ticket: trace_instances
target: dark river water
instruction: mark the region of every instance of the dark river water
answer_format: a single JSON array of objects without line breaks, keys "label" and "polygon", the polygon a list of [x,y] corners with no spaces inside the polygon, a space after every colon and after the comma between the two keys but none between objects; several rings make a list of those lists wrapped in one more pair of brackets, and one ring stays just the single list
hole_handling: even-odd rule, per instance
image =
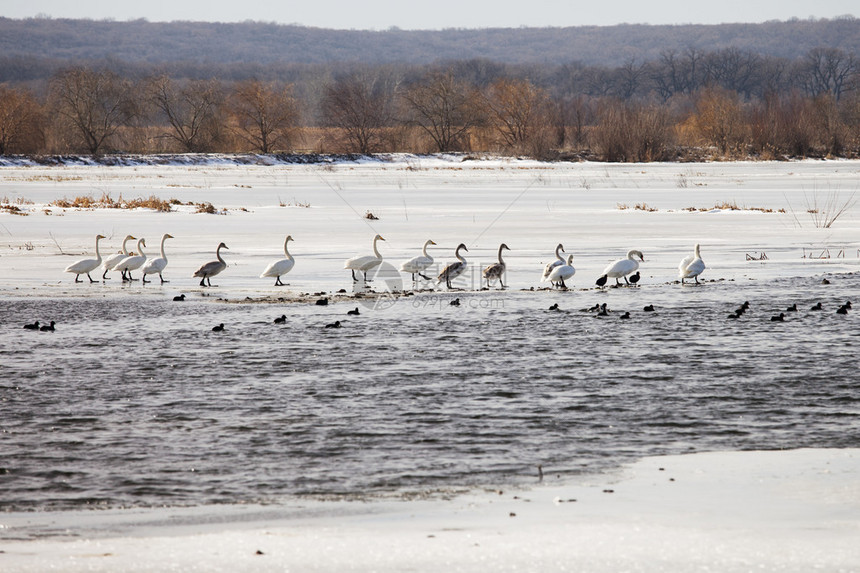
[{"label": "dark river water", "polygon": [[[844,273],[822,287],[820,277],[709,284],[694,288],[669,285],[596,291],[427,294],[404,298],[382,311],[361,307],[361,316],[346,315],[355,304],[312,305],[228,304],[193,297],[181,304],[157,297],[7,298],[0,300],[0,506],[4,510],[274,502],[296,495],[330,496],[409,495],[459,488],[534,482],[538,466],[563,477],[612,468],[642,456],[722,450],[860,446],[860,377],[857,373],[860,307],[840,316],[835,309],[860,291],[860,275]],[[54,333],[23,330],[23,323],[56,320]],[[581,310],[603,301],[613,311],[603,318]],[[780,323],[769,319],[794,302],[800,308]],[[751,309],[738,320],[726,317],[746,299]],[[323,328],[339,318],[343,328]],[[808,310],[820,300],[823,311]],[[210,330],[224,322],[224,333]],[[283,313],[285,324],[272,323]]]}]

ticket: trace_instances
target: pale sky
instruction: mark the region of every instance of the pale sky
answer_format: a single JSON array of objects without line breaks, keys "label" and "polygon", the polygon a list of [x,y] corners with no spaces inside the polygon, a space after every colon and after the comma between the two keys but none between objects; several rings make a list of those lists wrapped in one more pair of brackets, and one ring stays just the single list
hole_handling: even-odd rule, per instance
[{"label": "pale sky", "polygon": [[56,18],[79,18],[125,20],[143,18],[153,21],[185,20],[231,22],[248,20],[341,29],[366,29],[383,30],[393,26],[405,29],[416,29],[606,25],[625,23],[669,24],[747,22],[751,23],[794,18],[830,18],[847,15],[860,16],[857,0],[736,0],[697,1],[693,0],[475,0],[307,0],[250,1],[196,0],[148,0],[133,2],[121,0],[0,0],[0,17],[23,18],[45,15]]}]

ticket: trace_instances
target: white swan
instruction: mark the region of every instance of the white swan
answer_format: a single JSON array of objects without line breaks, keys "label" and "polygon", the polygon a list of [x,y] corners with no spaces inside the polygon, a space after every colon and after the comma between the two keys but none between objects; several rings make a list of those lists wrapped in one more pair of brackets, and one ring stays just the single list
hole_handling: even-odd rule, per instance
[{"label": "white swan", "polygon": [[113,270],[120,271],[124,276],[124,280],[131,281],[136,280],[131,277],[131,271],[140,268],[146,261],[147,257],[142,247],[146,247],[145,238],[138,239],[137,250],[140,254],[124,258],[114,266]]},{"label": "white swan", "polygon": [[274,261],[268,265],[259,278],[272,277],[276,277],[275,286],[284,286],[284,283],[282,283],[280,277],[290,271],[294,265],[294,258],[288,251],[288,242],[294,239],[288,234],[285,239],[283,250],[284,249],[285,258]]},{"label": "white swan", "polygon": [[597,283],[600,287],[604,285],[608,276],[616,279],[616,284],[620,285],[619,277],[625,278],[625,283],[630,284],[626,277],[629,274],[637,270],[639,266],[639,262],[633,257],[638,257],[640,261],[644,261],[644,256],[641,251],[635,250],[630,250],[627,254],[626,258],[618,260],[612,263],[605,268]]},{"label": "white swan", "polygon": [[482,272],[483,278],[487,280],[487,287],[489,288],[490,281],[494,280],[498,280],[500,284],[500,288],[502,289],[506,288],[502,281],[506,268],[506,264],[502,259],[502,250],[510,250],[508,246],[504,243],[500,245],[498,252],[498,262],[485,267]]},{"label": "white swan", "polygon": [[354,282],[358,280],[355,275],[356,270],[364,272],[364,281],[367,282],[367,271],[381,264],[383,258],[379,252],[377,246],[378,240],[386,240],[378,234],[374,237],[373,244],[374,255],[359,256],[346,260],[344,266],[345,270],[350,268]]},{"label": "white swan", "polygon": [[549,281],[555,286],[562,288],[567,289],[564,281],[571,278],[575,275],[576,270],[572,265],[573,259],[573,255],[569,255],[566,264],[560,265],[553,269],[549,276]]},{"label": "white swan", "polygon": [[458,260],[457,262],[451,263],[444,267],[436,279],[436,283],[438,284],[445,280],[448,290],[452,289],[451,281],[464,272],[467,266],[467,260],[460,254],[460,250],[468,251],[465,245],[461,243],[455,250],[455,256]]},{"label": "white swan", "polygon": [[195,277],[201,277],[200,286],[202,287],[209,286],[212,287],[210,277],[214,276],[226,269],[227,265],[220,255],[220,251],[222,248],[230,250],[223,242],[220,242],[216,250],[216,254],[217,260],[209,262],[203,265],[196,270],[193,275]]},{"label": "white swan", "polygon": [[556,256],[556,260],[552,261],[545,266],[542,277],[541,282],[545,282],[549,280],[549,276],[553,269],[565,263],[563,258],[560,253],[565,251],[561,243],[557,245],[555,252]]},{"label": "white swan", "polygon": [[686,257],[679,263],[679,277],[681,280],[681,284],[684,284],[684,280],[690,278],[694,278],[696,283],[699,284],[698,277],[705,269],[705,264],[701,258],[700,253],[700,245],[696,243],[694,250],[694,254]]},{"label": "white swan", "polygon": [[158,274],[162,285],[166,281],[163,279],[162,272],[166,267],[168,263],[164,248],[165,240],[169,238],[175,238],[169,234],[164,234],[161,240],[160,253],[160,257],[148,260],[141,268],[142,274],[142,283],[152,282],[145,279],[147,274]]},{"label": "white swan", "polygon": [[416,274],[427,280],[431,280],[426,276],[421,273],[432,265],[434,261],[433,257],[428,254],[427,249],[429,245],[437,245],[433,240],[427,240],[424,244],[422,250],[422,254],[402,263],[400,267],[401,272],[411,273],[413,282],[417,282],[415,276]]},{"label": "white swan", "polygon": [[96,282],[91,277],[89,273],[98,268],[102,264],[102,259],[99,250],[99,240],[105,238],[105,236],[98,234],[96,238],[95,248],[96,252],[96,259],[82,259],[68,266],[64,271],[76,274],[75,282],[80,282],[79,277],[80,274],[86,274],[88,277],[91,283]]},{"label": "white swan", "polygon": [[129,256],[126,245],[128,240],[137,240],[133,235],[127,235],[122,242],[122,250],[120,253],[116,253],[104,258],[102,264],[102,268],[104,269],[103,280],[108,280],[107,274],[118,263],[125,258]]}]

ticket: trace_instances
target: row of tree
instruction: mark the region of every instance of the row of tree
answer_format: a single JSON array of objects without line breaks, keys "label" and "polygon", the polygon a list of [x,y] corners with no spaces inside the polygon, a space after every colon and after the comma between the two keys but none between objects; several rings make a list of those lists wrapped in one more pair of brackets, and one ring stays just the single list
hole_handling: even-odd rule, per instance
[{"label": "row of tree", "polygon": [[780,64],[733,49],[704,55],[691,49],[681,53],[665,53],[660,62],[598,71],[592,68],[566,67],[566,83],[548,83],[524,74],[501,74],[503,67],[479,60],[404,70],[389,66],[365,68],[297,84],[251,79],[235,82],[213,79],[179,79],[162,74],[132,80],[107,69],[71,68],[54,74],[44,90],[33,91],[21,86],[0,85],[0,154],[208,152],[412,152],[489,151],[549,158],[570,152],[613,161],[669,160],[692,149],[706,148],[722,156],[761,156],[856,155],[860,150],[860,70],[855,55],[831,49],[814,49],[801,61]]}]

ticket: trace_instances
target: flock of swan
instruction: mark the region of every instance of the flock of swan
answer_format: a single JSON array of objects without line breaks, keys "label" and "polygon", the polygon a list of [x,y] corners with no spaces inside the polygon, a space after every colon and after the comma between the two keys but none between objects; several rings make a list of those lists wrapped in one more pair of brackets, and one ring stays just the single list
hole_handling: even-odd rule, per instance
[{"label": "flock of swan", "polygon": [[[168,233],[161,236],[160,257],[149,259],[142,249],[146,246],[145,239],[128,235],[123,239],[121,252],[102,258],[98,242],[106,237],[99,234],[95,240],[95,258],[82,259],[68,266],[64,271],[75,274],[75,282],[81,282],[80,275],[86,275],[91,283],[96,282],[89,274],[101,267],[103,271],[102,279],[106,281],[108,272],[120,272],[123,281],[135,281],[131,272],[140,271],[140,281],[147,283],[147,275],[157,274],[162,284],[166,282],[162,274],[168,263],[165,251],[165,241],[174,237]],[[609,278],[614,278],[618,287],[622,278],[629,285],[639,281],[639,263],[645,260],[642,252],[634,249],[629,251],[625,257],[608,264],[595,284],[603,288]],[[564,248],[562,244],[558,244],[555,250],[556,259],[546,265],[541,278],[541,282],[549,282],[553,288],[567,289],[566,281],[571,279],[576,273],[573,263],[573,255],[563,258]],[[345,261],[344,268],[351,271],[353,281],[359,281],[355,271],[362,273],[364,282],[368,282],[367,273],[382,264],[383,258],[378,248],[378,242],[386,240],[377,233],[372,242],[373,254],[353,257]],[[293,236],[287,235],[283,244],[284,258],[273,261],[261,273],[260,278],[275,278],[275,286],[284,286],[281,277],[293,270],[295,261],[288,248]],[[467,269],[468,264],[462,252],[468,252],[466,245],[462,243],[456,247],[454,254],[456,260],[444,266],[435,278],[436,285],[444,282],[449,290],[453,288],[452,282]],[[428,247],[437,243],[428,239],[423,246],[421,254],[401,264],[399,268],[401,272],[411,274],[414,283],[417,275],[428,281],[433,279],[424,274],[434,263],[434,259],[428,252]],[[700,254],[700,245],[696,243],[693,253],[683,259],[678,266],[678,277],[683,285],[685,280],[693,279],[698,284],[698,277],[706,268]],[[193,273],[193,277],[200,278],[200,287],[211,286],[211,278],[219,274],[228,267],[221,255],[221,249],[229,249],[222,241],[215,250],[216,260],[203,264]],[[498,282],[500,288],[507,288],[503,281],[507,267],[503,257],[503,251],[511,249],[504,243],[499,246],[496,262],[482,269],[481,275],[489,287],[491,283]],[[130,253],[127,246],[128,242],[137,240],[137,253]]]}]

